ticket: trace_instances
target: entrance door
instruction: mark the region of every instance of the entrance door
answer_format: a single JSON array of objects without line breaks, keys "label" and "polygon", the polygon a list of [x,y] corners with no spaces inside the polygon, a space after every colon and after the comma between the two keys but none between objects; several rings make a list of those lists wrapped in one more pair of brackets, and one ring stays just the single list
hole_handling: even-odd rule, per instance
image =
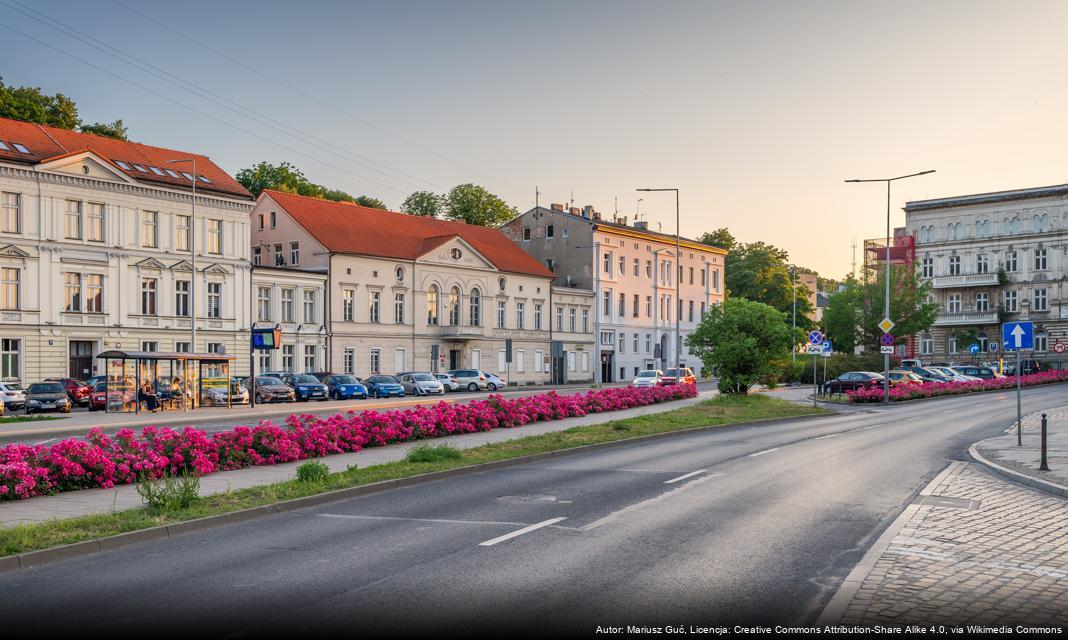
[{"label": "entrance door", "polygon": [[85,380],[93,375],[92,368],[93,353],[95,341],[85,341],[71,340],[69,343],[69,376],[79,380]]},{"label": "entrance door", "polygon": [[601,356],[601,379],[602,383],[608,383],[613,382],[613,353],[603,353]]},{"label": "entrance door", "polygon": [[458,349],[450,349],[449,354],[449,370],[455,370],[461,368],[461,357],[462,351]]}]

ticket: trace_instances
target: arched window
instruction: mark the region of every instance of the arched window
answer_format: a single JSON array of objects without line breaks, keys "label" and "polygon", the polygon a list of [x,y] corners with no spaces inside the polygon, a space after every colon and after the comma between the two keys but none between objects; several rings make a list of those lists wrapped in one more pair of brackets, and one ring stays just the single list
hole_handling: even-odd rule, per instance
[{"label": "arched window", "polygon": [[1032,232],[1038,232],[1042,231],[1042,223],[1040,215],[1034,215],[1032,221]]},{"label": "arched window", "polygon": [[975,224],[975,237],[983,237],[983,221],[977,220]]},{"label": "arched window", "polygon": [[470,326],[481,326],[481,298],[479,289],[476,288],[471,291],[469,298],[469,304],[470,308],[469,321]]},{"label": "arched window", "polygon": [[427,325],[438,325],[439,311],[439,291],[437,285],[431,285],[427,293]]},{"label": "arched window", "polygon": [[1034,334],[1034,351],[1039,352],[1044,352],[1048,350],[1048,333],[1044,330],[1040,330]]},{"label": "arched window", "polygon": [[1051,225],[1050,218],[1049,214],[1043,214],[1041,217],[1041,229],[1043,232],[1047,232],[1051,230]]},{"label": "arched window", "polygon": [[955,228],[952,222],[947,225],[946,241],[955,239]]},{"label": "arched window", "polygon": [[1018,234],[1020,231],[1020,222],[1019,218],[1013,218],[1010,222],[1011,234]]},{"label": "arched window", "polygon": [[398,265],[395,270],[396,279],[401,282],[404,280],[405,270],[403,266]]},{"label": "arched window", "polygon": [[989,345],[989,341],[987,336],[985,332],[980,332],[977,337],[977,340],[980,352],[987,352]]},{"label": "arched window", "polygon": [[963,239],[963,231],[962,224],[958,221],[955,225],[954,235],[954,239]]},{"label": "arched window", "polygon": [[460,316],[461,312],[460,305],[460,292],[459,288],[454,286],[450,291],[447,304],[449,319],[449,324],[455,326],[460,324]]}]

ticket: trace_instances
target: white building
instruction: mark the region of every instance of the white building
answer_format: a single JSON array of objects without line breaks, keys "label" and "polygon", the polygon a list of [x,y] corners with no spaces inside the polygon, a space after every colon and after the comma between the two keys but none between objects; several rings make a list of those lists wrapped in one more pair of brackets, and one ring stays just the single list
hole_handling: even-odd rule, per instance
[{"label": "white building", "polygon": [[329,326],[325,319],[327,273],[288,267],[254,266],[252,270],[252,283],[254,328],[280,327],[282,331],[282,345],[280,349],[260,351],[256,353],[256,372],[277,371],[300,372],[317,372],[329,370],[326,358]]},{"label": "white building", "polygon": [[[30,381],[48,377],[87,377],[104,369],[94,356],[105,349],[172,351],[232,351],[247,346],[249,285],[248,213],[253,205],[250,193],[205,156],[0,118],[0,376]],[[197,184],[196,225],[191,224],[191,184]],[[196,305],[197,345],[189,344],[194,300]],[[195,272],[191,250],[195,244]]]}]

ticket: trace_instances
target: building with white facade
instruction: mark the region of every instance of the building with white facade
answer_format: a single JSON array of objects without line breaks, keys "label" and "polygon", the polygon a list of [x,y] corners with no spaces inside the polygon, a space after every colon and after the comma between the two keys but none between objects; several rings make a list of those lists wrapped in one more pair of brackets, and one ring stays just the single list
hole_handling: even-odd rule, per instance
[{"label": "building with white facade", "polygon": [[[281,348],[274,350],[264,350],[256,353],[256,371],[320,372],[329,369],[326,359],[329,325],[326,321],[326,272],[287,267],[262,266],[254,264],[252,270],[252,311],[254,328],[271,328],[277,326],[282,330]],[[249,358],[248,352],[239,357]]]},{"label": "building with white facade", "polygon": [[981,349],[980,360],[994,359],[1000,350],[1001,322],[1026,319],[1035,323],[1035,359],[1064,363],[1068,358],[1063,352],[1068,342],[1068,307],[1064,286],[1068,271],[1068,185],[1053,186],[907,202],[905,209],[907,232],[916,239],[916,263],[922,277],[929,279],[940,310],[932,329],[917,337],[920,356],[935,360],[966,360],[972,357],[963,339],[974,340]]},{"label": "building with white facade", "polygon": [[[398,213],[267,190],[261,194],[251,215],[254,263],[326,274],[325,310],[328,336],[322,369],[359,375],[474,368],[497,373],[516,385],[549,383],[551,272],[514,245],[496,229]],[[506,360],[506,343],[512,341],[512,362]]]},{"label": "building with white facade", "polygon": [[724,271],[727,251],[684,238],[680,239],[680,255],[676,257],[676,237],[649,230],[643,221],[628,227],[625,218],[617,222],[606,221],[591,207],[566,209],[557,203],[548,208],[535,207],[503,226],[502,231],[527,253],[536,258],[555,274],[554,286],[581,287],[595,292],[594,329],[595,374],[599,382],[628,381],[641,369],[674,367],[676,357],[675,334],[677,318],[679,322],[679,361],[699,374],[703,364],[686,350],[684,337],[697,326],[709,306],[723,302],[725,290]]},{"label": "building with white facade", "polygon": [[[86,377],[104,371],[95,356],[106,349],[232,353],[245,342],[249,326],[249,244],[248,217],[253,198],[243,187],[205,156],[0,118],[0,377],[16,377],[26,382],[49,377]],[[190,345],[194,303],[198,344]],[[192,184],[196,183],[196,220],[192,218]]]},{"label": "building with white facade", "polygon": [[553,376],[552,381],[556,384],[594,382],[594,336],[595,295],[592,290],[570,287],[552,286],[552,306],[551,341]]}]

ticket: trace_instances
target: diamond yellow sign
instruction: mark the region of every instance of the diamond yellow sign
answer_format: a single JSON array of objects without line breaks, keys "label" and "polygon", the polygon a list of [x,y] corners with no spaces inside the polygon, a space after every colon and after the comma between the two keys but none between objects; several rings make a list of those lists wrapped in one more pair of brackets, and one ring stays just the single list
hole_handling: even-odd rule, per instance
[{"label": "diamond yellow sign", "polygon": [[884,318],[877,326],[885,333],[889,333],[895,325],[889,318]]}]

